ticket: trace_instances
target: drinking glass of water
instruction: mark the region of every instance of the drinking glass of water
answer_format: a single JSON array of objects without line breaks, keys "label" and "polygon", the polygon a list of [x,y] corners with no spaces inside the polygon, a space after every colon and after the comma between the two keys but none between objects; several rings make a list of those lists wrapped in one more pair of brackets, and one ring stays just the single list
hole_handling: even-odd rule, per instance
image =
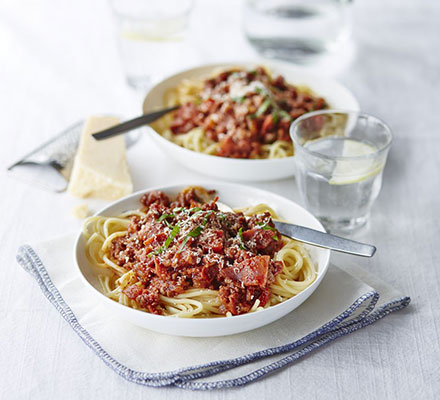
[{"label": "drinking glass of water", "polygon": [[123,66],[125,70],[127,81],[132,87],[143,90],[147,90],[166,75],[174,72],[179,68],[190,66],[195,57],[195,50],[190,44],[188,36],[188,26],[190,13],[193,5],[193,0],[110,0],[115,22],[117,38]]},{"label": "drinking glass of water", "polygon": [[327,110],[307,113],[293,122],[290,132],[294,144],[297,182],[301,196],[307,208],[316,216],[331,233],[352,233],[364,226],[368,220],[371,208],[380,191],[383,171],[392,139],[390,128],[376,117],[358,112]]},{"label": "drinking glass of water", "polygon": [[245,0],[243,15],[243,26],[244,32],[251,45],[264,56],[272,58],[278,58],[297,62],[306,61],[314,56],[341,50],[350,37],[351,30],[350,23],[350,0]]}]

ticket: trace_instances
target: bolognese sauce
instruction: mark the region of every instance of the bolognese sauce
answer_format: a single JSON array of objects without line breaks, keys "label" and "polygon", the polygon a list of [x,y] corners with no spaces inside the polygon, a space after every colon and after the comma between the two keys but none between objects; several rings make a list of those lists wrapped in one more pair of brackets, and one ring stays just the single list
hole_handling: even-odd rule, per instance
[{"label": "bolognese sauce", "polygon": [[213,193],[197,187],[191,187],[179,193],[173,202],[164,192],[156,191],[145,194],[141,200],[145,216],[132,216],[126,235],[113,239],[111,251],[112,257],[118,265],[135,272],[138,283],[124,288],[124,294],[149,312],[157,314],[165,314],[160,302],[160,295],[174,297],[191,288],[213,289],[218,291],[221,313],[236,315],[248,312],[258,299],[261,307],[268,302],[271,292],[269,287],[283,268],[283,263],[274,260],[274,254],[283,247],[281,235],[276,229],[269,213],[246,217],[242,213],[224,212],[219,210],[216,198],[212,199]]},{"label": "bolognese sauce", "polygon": [[174,112],[170,128],[173,135],[185,134],[195,128],[202,128],[207,138],[219,144],[216,155],[225,157],[238,158],[260,158],[262,154],[262,146],[278,141],[291,142],[289,134],[289,127],[291,122],[307,112],[327,108],[325,100],[286,82],[282,76],[272,78],[263,67],[259,67],[252,71],[247,71],[237,68],[222,72],[215,77],[204,81],[202,91],[196,101],[192,101],[182,105]]}]

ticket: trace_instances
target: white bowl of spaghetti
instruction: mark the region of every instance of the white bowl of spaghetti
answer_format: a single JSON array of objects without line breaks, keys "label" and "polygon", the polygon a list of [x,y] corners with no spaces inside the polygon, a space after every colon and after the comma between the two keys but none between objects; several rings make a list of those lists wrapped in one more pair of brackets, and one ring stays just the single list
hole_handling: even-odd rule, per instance
[{"label": "white bowl of spaghetti", "polygon": [[[323,231],[323,227],[315,217],[294,202],[272,193],[242,185],[219,184],[203,186],[215,190],[215,199],[187,205],[175,201],[177,193],[184,191],[177,199],[188,198],[188,193],[199,193],[200,187],[182,185],[151,189],[135,193],[108,206],[86,221],[84,229],[78,236],[74,252],[75,263],[84,282],[112,313],[139,326],[162,333],[181,336],[200,337],[230,335],[258,328],[279,319],[299,306],[316,290],[328,268],[330,250],[305,245],[283,236],[272,227],[271,218],[276,218]],[[217,199],[232,208],[234,212],[220,211],[217,203]],[[162,192],[172,203],[160,202],[157,192]],[[183,260],[192,260],[192,265]]]},{"label": "white bowl of spaghetti", "polygon": [[[145,98],[142,112],[146,113],[172,105],[181,104],[180,108],[152,124],[150,128],[151,138],[168,156],[188,168],[204,174],[227,180],[238,181],[261,181],[285,178],[294,175],[295,169],[293,145],[288,134],[288,127],[295,118],[308,111],[325,108],[359,110],[359,104],[351,92],[334,80],[311,73],[303,68],[280,62],[265,62],[262,69],[261,63],[229,63],[206,65],[183,71],[165,79],[153,87]],[[218,79],[225,72],[229,74],[224,83]],[[225,94],[225,83],[228,88]]]}]

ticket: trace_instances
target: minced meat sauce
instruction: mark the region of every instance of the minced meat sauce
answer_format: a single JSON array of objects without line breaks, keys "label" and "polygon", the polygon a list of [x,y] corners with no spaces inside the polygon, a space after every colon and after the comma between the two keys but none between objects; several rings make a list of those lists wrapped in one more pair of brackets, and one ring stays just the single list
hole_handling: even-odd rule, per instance
[{"label": "minced meat sauce", "polygon": [[325,100],[307,93],[288,83],[281,75],[273,79],[261,66],[252,71],[233,69],[221,73],[215,77],[204,81],[204,88],[197,100],[182,105],[173,113],[173,120],[170,127],[172,133],[176,135],[186,133],[197,127],[201,127],[208,138],[219,144],[218,156],[237,158],[262,158],[262,145],[271,144],[278,140],[290,142],[289,127],[292,121],[307,112],[323,109],[327,107]]},{"label": "minced meat sauce", "polygon": [[221,303],[220,312],[236,315],[248,312],[258,298],[262,307],[268,302],[271,292],[269,287],[282,269],[282,263],[273,259],[275,253],[281,249],[283,245],[280,234],[275,228],[269,213],[246,218],[242,213],[221,212],[216,204],[217,198],[209,200],[213,193],[200,188],[186,188],[173,202],[166,194],[159,191],[150,192],[140,198],[146,217],[133,216],[126,235],[112,240],[112,257],[118,265],[133,271],[141,285],[131,285],[123,290],[126,295],[148,311],[157,314],[164,314],[159,301],[161,295],[173,297],[190,288],[205,288],[218,290]]}]

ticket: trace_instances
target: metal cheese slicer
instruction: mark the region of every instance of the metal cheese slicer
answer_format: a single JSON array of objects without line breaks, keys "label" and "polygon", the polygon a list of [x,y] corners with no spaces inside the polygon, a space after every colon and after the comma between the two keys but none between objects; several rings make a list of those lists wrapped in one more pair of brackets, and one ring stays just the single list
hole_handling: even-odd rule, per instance
[{"label": "metal cheese slicer", "polygon": [[[37,185],[51,191],[60,192],[66,190],[71,172],[82,129],[85,121],[79,121],[66,129],[27,154],[18,161],[9,166],[8,170],[14,172],[14,176],[21,179]],[[122,123],[100,132],[94,133],[93,136],[98,140],[105,139],[130,131],[125,137],[127,149],[138,141],[142,127],[143,126],[156,120],[162,116],[178,108],[178,106],[173,106],[168,108],[148,113],[136,118]]]},{"label": "metal cheese slicer", "polygon": [[[66,190],[70,176],[82,129],[85,121],[83,120],[75,123],[28,153],[19,160],[15,162],[7,168],[13,177],[38,186],[49,191],[62,192]],[[139,130],[135,130],[125,136],[127,148],[132,146],[138,141],[140,134]]]}]

